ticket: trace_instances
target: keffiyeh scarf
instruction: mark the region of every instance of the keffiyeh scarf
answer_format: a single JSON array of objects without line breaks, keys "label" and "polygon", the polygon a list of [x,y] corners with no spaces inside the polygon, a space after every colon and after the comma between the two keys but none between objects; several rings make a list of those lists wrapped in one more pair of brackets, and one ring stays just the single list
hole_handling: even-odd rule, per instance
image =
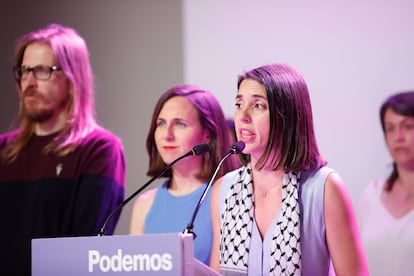
[{"label": "keffiyeh scarf", "polygon": [[[222,220],[220,250],[220,264],[226,267],[231,267],[231,270],[247,274],[250,241],[254,218],[254,203],[251,164],[241,168],[234,184],[231,185],[225,201],[225,208],[222,214]],[[269,275],[300,275],[301,271],[300,226],[300,209],[298,197],[298,188],[299,178],[297,174],[291,172],[284,175],[282,186],[282,200],[280,216],[273,233],[271,249]]]}]

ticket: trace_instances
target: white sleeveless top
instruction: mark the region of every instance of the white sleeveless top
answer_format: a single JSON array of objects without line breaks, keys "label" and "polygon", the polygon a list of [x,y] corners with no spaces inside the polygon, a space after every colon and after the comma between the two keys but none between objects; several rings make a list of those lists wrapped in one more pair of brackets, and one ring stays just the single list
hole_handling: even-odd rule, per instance
[{"label": "white sleeveless top", "polygon": [[[332,272],[330,273],[330,257],[326,242],[324,216],[324,189],[327,176],[335,171],[327,167],[323,167],[312,174],[308,172],[303,172],[300,182],[299,191],[299,197],[301,204],[301,257],[302,275],[336,275]],[[273,232],[271,229],[275,228],[279,215],[279,211],[274,218],[272,223],[262,243],[259,231],[255,222],[253,224],[252,235],[249,248],[250,250],[248,264],[248,275],[267,275],[270,266],[271,242]],[[224,202],[231,185],[235,182],[238,175],[240,169],[227,173],[223,178],[220,193],[220,213],[224,211],[225,206]],[[233,275],[244,275],[239,273],[230,273]],[[229,273],[222,275],[231,275]]]},{"label": "white sleeveless top", "polygon": [[369,269],[371,276],[387,276],[391,275],[406,276],[410,276],[414,275],[414,263],[413,259],[414,249],[414,209],[402,217],[398,219],[392,216],[385,207],[381,200],[381,193],[385,184],[385,179],[377,179],[366,186],[362,193],[358,210],[358,220],[363,244],[365,249]]}]

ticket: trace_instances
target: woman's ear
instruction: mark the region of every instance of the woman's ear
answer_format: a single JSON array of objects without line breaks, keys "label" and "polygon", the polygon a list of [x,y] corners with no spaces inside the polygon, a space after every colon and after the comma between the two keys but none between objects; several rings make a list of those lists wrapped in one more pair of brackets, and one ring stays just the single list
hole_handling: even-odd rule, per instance
[{"label": "woman's ear", "polygon": [[211,136],[209,131],[206,129],[205,128],[204,133],[203,137],[204,135],[204,140],[208,143],[212,142],[210,140],[210,138]]}]

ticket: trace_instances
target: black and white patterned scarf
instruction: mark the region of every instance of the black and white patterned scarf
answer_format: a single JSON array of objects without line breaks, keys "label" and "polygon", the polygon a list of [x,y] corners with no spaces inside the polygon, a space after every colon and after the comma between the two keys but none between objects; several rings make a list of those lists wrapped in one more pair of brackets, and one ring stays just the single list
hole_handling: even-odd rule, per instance
[{"label": "black and white patterned scarf", "polygon": [[[230,269],[238,272],[247,273],[250,241],[253,223],[254,209],[253,184],[252,180],[251,163],[246,166],[241,168],[234,184],[231,185],[225,201],[225,209],[222,215],[221,240],[220,247],[220,264]],[[274,230],[271,247],[270,266],[269,275],[300,275],[301,271],[300,226],[300,209],[298,197],[298,189],[299,177],[293,172],[285,174],[283,179],[282,188],[282,197],[281,214]]]}]

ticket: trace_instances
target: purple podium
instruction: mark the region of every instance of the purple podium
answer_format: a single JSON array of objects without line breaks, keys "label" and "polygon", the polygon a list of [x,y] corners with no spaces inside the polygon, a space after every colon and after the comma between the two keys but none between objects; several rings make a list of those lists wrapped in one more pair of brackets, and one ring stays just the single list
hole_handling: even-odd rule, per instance
[{"label": "purple podium", "polygon": [[220,275],[193,257],[193,236],[180,233],[168,234],[123,235],[80,237],[32,239],[32,276],[57,275],[128,275],[175,275],[179,276]]}]

